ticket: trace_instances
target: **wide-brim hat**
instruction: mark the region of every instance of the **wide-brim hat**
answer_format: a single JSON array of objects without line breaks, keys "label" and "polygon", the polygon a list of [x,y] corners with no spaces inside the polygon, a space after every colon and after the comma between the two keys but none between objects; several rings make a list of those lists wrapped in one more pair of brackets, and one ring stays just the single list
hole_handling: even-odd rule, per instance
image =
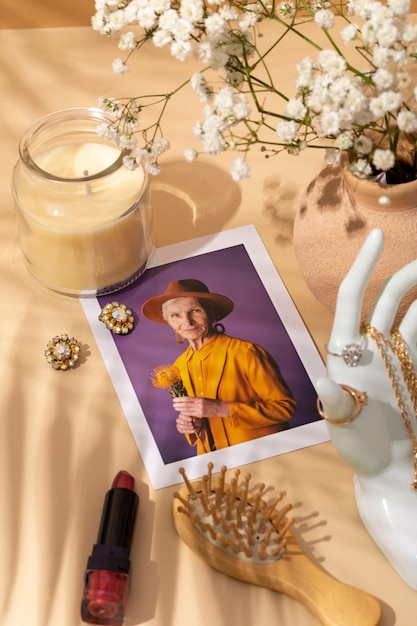
[{"label": "wide-brim hat", "polygon": [[233,302],[227,297],[219,294],[210,292],[206,285],[200,281],[195,279],[185,279],[177,281],[171,282],[163,294],[152,297],[145,302],[142,307],[142,314],[149,320],[165,324],[167,323],[162,315],[162,305],[166,302],[172,299],[182,297],[193,297],[197,298],[201,301],[207,301],[212,305],[216,322],[226,316],[233,310],[234,306]]}]

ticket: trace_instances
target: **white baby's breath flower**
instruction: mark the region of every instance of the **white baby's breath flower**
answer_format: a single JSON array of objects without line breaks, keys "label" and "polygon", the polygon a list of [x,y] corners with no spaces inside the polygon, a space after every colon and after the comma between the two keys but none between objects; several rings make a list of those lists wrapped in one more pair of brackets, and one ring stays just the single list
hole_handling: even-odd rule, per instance
[{"label": "white baby's breath flower", "polygon": [[314,18],[317,25],[321,28],[325,29],[329,29],[333,27],[334,21],[334,15],[332,11],[327,9],[321,9],[315,13]]},{"label": "white baby's breath flower", "polygon": [[208,35],[217,35],[222,34],[225,28],[225,22],[217,12],[213,14],[208,16],[204,21],[205,25]]},{"label": "white baby's breath flower", "polygon": [[193,137],[201,141],[204,135],[204,130],[203,125],[201,121],[197,121],[193,127],[192,129],[192,133]]},{"label": "white baby's breath flower", "polygon": [[153,33],[152,38],[153,44],[157,47],[163,47],[169,44],[171,44],[173,39],[171,33],[163,29],[158,29]]},{"label": "white baby's breath flower", "polygon": [[114,74],[122,75],[126,74],[129,70],[128,66],[127,65],[122,59],[119,58],[115,58],[112,64]]},{"label": "white baby's breath flower", "polygon": [[283,142],[288,143],[294,140],[297,134],[298,126],[296,122],[292,121],[280,120],[277,125],[276,132],[279,140]]},{"label": "white baby's breath flower", "polygon": [[401,46],[397,46],[390,49],[390,59],[393,64],[399,68],[403,67],[407,63],[409,59],[409,54],[407,49]]},{"label": "white baby's breath flower", "polygon": [[122,112],[123,108],[119,100],[105,97],[100,97],[98,100],[98,106],[104,111],[111,114],[113,118],[114,117],[118,117]]},{"label": "white baby's breath flower", "polygon": [[175,26],[172,32],[174,37],[176,41],[184,41],[188,40],[193,30],[193,26],[192,22],[183,18],[179,18],[176,22]]},{"label": "white baby's breath flower", "polygon": [[144,164],[144,163],[149,161],[150,160],[152,155],[150,154],[149,150],[145,148],[137,147],[135,150],[135,157],[138,163]]},{"label": "white baby's breath flower", "polygon": [[353,138],[350,132],[342,132],[337,136],[336,140],[336,144],[339,149],[340,150],[344,151],[350,149],[353,145]]},{"label": "white baby's breath flower", "polygon": [[397,118],[397,122],[399,130],[406,133],[412,133],[417,131],[417,113],[413,111],[399,111]]},{"label": "white baby's breath flower", "polygon": [[158,24],[158,28],[168,32],[173,33],[175,30],[176,25],[179,19],[177,11],[171,8],[169,8],[161,14],[159,18]]},{"label": "white baby's breath flower", "polygon": [[224,151],[226,146],[226,143],[221,133],[213,131],[207,133],[203,135],[202,140],[202,144],[203,150],[206,155],[216,155]]},{"label": "white baby's breath flower", "polygon": [[126,23],[125,16],[124,12],[121,10],[117,10],[110,14],[108,18],[108,24],[112,32],[112,33],[116,33],[120,31],[124,27]]},{"label": "white baby's breath flower", "polygon": [[123,164],[126,169],[130,170],[134,170],[138,167],[138,163],[134,157],[130,155],[123,157]]},{"label": "white baby's breath flower", "polygon": [[138,22],[137,15],[140,8],[140,0],[132,0],[124,9],[125,16],[126,20],[126,25],[136,25]]},{"label": "white baby's breath flower", "polygon": [[199,96],[200,102],[208,103],[210,101],[213,94],[213,89],[209,85],[206,80],[201,73],[196,73],[191,77],[190,84],[191,86],[196,92]]},{"label": "white baby's breath flower", "polygon": [[184,150],[184,156],[187,162],[190,163],[194,162],[197,159],[198,155],[197,151],[194,149],[190,149],[188,148]]},{"label": "white baby's breath flower", "polygon": [[337,135],[340,129],[340,116],[338,112],[330,109],[322,112],[320,116],[320,120],[321,134],[324,136],[333,136]]},{"label": "white baby's breath flower", "polygon": [[120,36],[118,45],[119,49],[125,51],[129,51],[134,50],[136,46],[136,42],[134,33],[130,31],[131,32],[124,33]]},{"label": "white baby's breath flower", "polygon": [[372,161],[377,170],[387,171],[393,167],[395,163],[395,154],[391,150],[387,149],[376,149],[373,154]]},{"label": "white baby's breath flower", "polygon": [[344,42],[347,44],[354,40],[356,38],[357,34],[358,28],[356,24],[351,23],[347,26],[341,31],[341,35]]},{"label": "white baby's breath flower", "polygon": [[180,16],[186,19],[195,24],[203,19],[204,11],[203,2],[200,0],[182,0],[181,5],[179,10]]},{"label": "white baby's breath flower", "polygon": [[413,43],[417,41],[417,24],[409,23],[407,22],[404,26],[403,30],[402,35],[403,42],[408,43]]},{"label": "white baby's breath flower", "polygon": [[308,93],[311,89],[311,84],[313,80],[314,67],[313,62],[310,58],[306,58],[296,66],[298,72],[298,76],[295,84],[297,89],[297,93],[303,94]]},{"label": "white baby's breath flower", "polygon": [[257,23],[258,19],[256,13],[252,12],[247,12],[245,13],[239,17],[238,24],[240,29],[244,32],[250,30]]},{"label": "white baby's breath flower", "polygon": [[120,133],[117,139],[117,145],[121,147],[122,149],[126,150],[131,150],[135,148],[137,144],[137,140],[136,136],[130,133]]},{"label": "white baby's breath flower", "polygon": [[139,116],[133,117],[133,116],[128,119],[125,120],[125,130],[130,133],[134,133],[140,126],[141,124],[141,120]]},{"label": "white baby's breath flower", "polygon": [[[238,19],[240,14],[235,7],[230,5],[226,2],[222,2],[219,11],[219,15],[225,22]],[[251,5],[249,4],[245,7],[245,11],[251,11]]]},{"label": "white baby's breath flower", "polygon": [[373,46],[377,43],[378,39],[377,29],[375,23],[365,23],[361,29],[361,33],[364,44],[367,48]]},{"label": "white baby's breath flower", "polygon": [[213,58],[213,54],[214,50],[212,45],[210,41],[205,41],[197,43],[194,47],[193,52],[194,57],[201,63],[205,65],[209,65]]},{"label": "white baby's breath flower", "polygon": [[277,15],[283,19],[288,18],[292,18],[295,16],[296,12],[296,8],[295,3],[290,0],[286,0],[288,1],[284,1],[279,4],[276,10],[277,11]]},{"label": "white baby's breath flower", "polygon": [[386,66],[390,62],[391,56],[391,52],[388,47],[378,46],[374,47],[372,53],[372,62],[377,68]]},{"label": "white baby's breath flower", "polygon": [[170,147],[170,143],[168,139],[164,137],[157,137],[153,142],[150,149],[150,153],[156,158],[160,156],[167,151]]},{"label": "white baby's breath flower", "polygon": [[191,54],[192,50],[192,44],[188,41],[175,41],[171,44],[170,48],[172,56],[178,60],[183,61]]},{"label": "white baby's breath flower", "polygon": [[293,98],[288,101],[285,112],[285,115],[295,120],[299,119],[303,119],[306,114],[307,110],[303,102],[300,98]]},{"label": "white baby's breath flower", "polygon": [[359,155],[365,155],[369,154],[372,150],[374,145],[371,138],[367,136],[362,134],[354,139],[354,147],[356,151]]},{"label": "white baby's breath flower", "polygon": [[340,151],[336,149],[330,149],[330,148],[325,150],[325,160],[327,164],[331,165],[335,165],[339,163],[340,159]]},{"label": "white baby's breath flower", "polygon": [[231,162],[230,171],[233,180],[237,182],[246,179],[250,177],[251,169],[249,164],[243,159],[240,157]]},{"label": "white baby's breath flower", "polygon": [[350,92],[354,88],[348,77],[344,76],[339,77],[334,79],[334,80],[329,86],[328,93],[330,97],[332,106],[336,109],[343,106]]},{"label": "white baby's breath flower", "polygon": [[219,115],[224,118],[229,117],[233,115],[233,110],[234,94],[233,89],[229,87],[225,87],[218,92],[214,99],[214,107]]},{"label": "white baby's breath flower", "polygon": [[118,133],[116,129],[112,124],[102,123],[97,126],[97,133],[100,138],[105,140],[106,141],[114,141],[115,143]]},{"label": "white baby's breath flower", "polygon": [[157,176],[159,175],[161,170],[159,165],[157,163],[153,162],[146,162],[144,166],[145,171],[151,175],[153,176]]},{"label": "white baby's breath flower", "polygon": [[157,22],[157,17],[152,7],[145,5],[138,8],[136,13],[137,19],[138,24],[144,29],[149,31],[156,26]]},{"label": "white baby's breath flower", "polygon": [[[165,11],[169,9],[171,5],[171,0],[150,0],[150,4],[152,8],[156,14],[161,14]],[[141,2],[137,3],[141,5]]]},{"label": "white baby's breath flower", "polygon": [[399,33],[397,27],[392,23],[386,23],[378,29],[377,39],[379,44],[386,47],[390,47],[394,45],[397,41],[399,37]]},{"label": "white baby's breath flower", "polygon": [[377,118],[384,116],[386,113],[398,110],[402,103],[402,94],[389,90],[382,93],[375,98],[371,98],[369,105],[371,111]]},{"label": "white baby's breath flower", "polygon": [[401,93],[394,91],[389,90],[383,92],[380,96],[384,107],[386,111],[395,111],[401,107],[403,100]]},{"label": "white baby's breath flower", "polygon": [[411,86],[413,82],[411,74],[407,72],[397,72],[396,79],[396,85],[398,90],[401,91],[408,90]]},{"label": "white baby's breath flower", "polygon": [[301,153],[300,152],[306,149],[308,144],[305,140],[302,140],[298,139],[290,145],[287,146],[287,152],[292,156],[297,156]]},{"label": "white baby's breath flower", "polygon": [[410,8],[410,4],[409,0],[388,0],[387,4],[393,11],[395,15],[401,18],[406,19]]},{"label": "white baby's breath flower", "polygon": [[104,16],[101,12],[97,11],[97,12],[92,18],[91,22],[93,30],[97,31],[98,32],[103,35],[107,35],[106,28],[107,21]]},{"label": "white baby's breath flower", "polygon": [[239,121],[249,116],[251,112],[251,108],[249,102],[247,98],[244,94],[236,93],[235,92],[233,100],[233,105],[232,114],[235,119]]},{"label": "white baby's breath flower", "polygon": [[379,91],[390,89],[394,83],[394,76],[392,72],[384,68],[380,68],[373,74],[373,80],[375,84]]},{"label": "white baby's breath flower", "polygon": [[216,133],[221,132],[224,128],[224,120],[223,116],[218,114],[215,108],[210,106],[206,106],[203,110],[203,128],[205,133]]},{"label": "white baby's breath flower", "polygon": [[225,67],[229,60],[229,56],[226,50],[222,46],[218,46],[212,49],[213,54],[212,55],[212,60],[211,65],[212,69],[216,71],[221,69]]},{"label": "white baby's breath flower", "polygon": [[346,69],[346,60],[340,55],[336,51],[329,49],[324,49],[319,52],[318,57],[318,61],[323,70],[331,76],[341,76]]},{"label": "white baby's breath flower", "polygon": [[370,164],[364,159],[358,159],[352,163],[349,168],[358,178],[368,178],[372,173],[372,169]]},{"label": "white baby's breath flower", "polygon": [[331,0],[313,0],[311,3],[311,7],[314,12],[316,12],[325,9],[329,9],[332,5],[332,4]]}]

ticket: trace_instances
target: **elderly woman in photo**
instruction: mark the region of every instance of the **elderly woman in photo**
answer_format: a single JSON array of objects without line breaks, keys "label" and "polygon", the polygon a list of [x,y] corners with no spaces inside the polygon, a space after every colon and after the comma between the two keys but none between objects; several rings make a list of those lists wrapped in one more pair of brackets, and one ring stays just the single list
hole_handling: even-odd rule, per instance
[{"label": "elderly woman in photo", "polygon": [[196,446],[198,454],[223,448],[278,432],[288,427],[287,421],[295,414],[296,403],[274,359],[261,346],[226,335],[224,327],[219,321],[228,315],[234,307],[233,302],[225,296],[210,292],[205,284],[194,278],[172,282],[163,294],[151,298],[143,304],[142,313],[147,319],[171,326],[179,343],[188,342],[188,348],[177,358],[175,365],[179,368],[188,396],[173,398],[173,407],[178,413],[176,424],[177,430],[186,436],[189,443]]}]

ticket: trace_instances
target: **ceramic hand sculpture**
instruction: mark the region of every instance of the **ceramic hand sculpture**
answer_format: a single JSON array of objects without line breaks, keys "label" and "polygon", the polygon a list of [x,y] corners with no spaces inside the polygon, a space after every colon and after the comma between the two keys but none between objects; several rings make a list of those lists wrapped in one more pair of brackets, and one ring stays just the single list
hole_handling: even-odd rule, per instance
[{"label": "ceramic hand sculpture", "polygon": [[402,297],[417,281],[417,260],[407,265],[389,279],[380,293],[367,324],[360,326],[362,299],[369,279],[382,251],[384,239],[382,231],[373,229],[358,255],[350,271],[340,286],[332,331],[327,347],[327,377],[317,381],[319,413],[327,420],[330,437],[337,450],[354,469],[354,489],[359,514],[368,532],[397,572],[412,588],[417,589],[417,379],[416,373],[417,357],[417,299],[409,308],[396,329],[393,325],[398,304]]}]

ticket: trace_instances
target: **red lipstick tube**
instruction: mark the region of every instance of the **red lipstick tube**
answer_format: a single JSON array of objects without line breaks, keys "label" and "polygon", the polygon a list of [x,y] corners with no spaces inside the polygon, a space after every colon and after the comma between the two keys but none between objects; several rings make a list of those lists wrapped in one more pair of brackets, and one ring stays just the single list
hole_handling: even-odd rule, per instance
[{"label": "red lipstick tube", "polygon": [[130,565],[129,556],[139,499],[134,490],[134,479],[128,472],[120,471],[115,478],[111,489],[106,493],[97,540],[87,564],[84,589],[81,605],[81,617],[84,622],[92,624],[115,626],[123,624],[127,598],[129,591],[129,571]]}]

